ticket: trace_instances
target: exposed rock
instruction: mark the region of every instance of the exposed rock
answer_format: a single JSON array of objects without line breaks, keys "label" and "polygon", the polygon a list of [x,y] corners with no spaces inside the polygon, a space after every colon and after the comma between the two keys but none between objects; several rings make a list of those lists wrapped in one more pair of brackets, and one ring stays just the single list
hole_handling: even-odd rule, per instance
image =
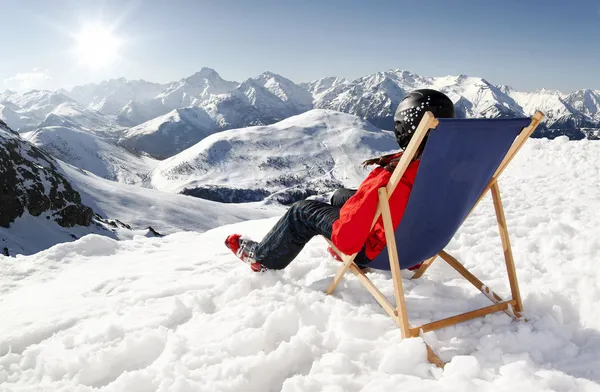
[{"label": "exposed rock", "polygon": [[71,227],[76,225],[87,226],[91,223],[93,215],[92,209],[82,204],[79,193],[73,189],[70,183],[58,172],[53,159],[45,154],[41,150],[22,139],[4,123],[0,120],[0,227],[8,228],[17,218],[23,215],[26,211],[33,216],[38,216],[45,213],[63,227]]}]

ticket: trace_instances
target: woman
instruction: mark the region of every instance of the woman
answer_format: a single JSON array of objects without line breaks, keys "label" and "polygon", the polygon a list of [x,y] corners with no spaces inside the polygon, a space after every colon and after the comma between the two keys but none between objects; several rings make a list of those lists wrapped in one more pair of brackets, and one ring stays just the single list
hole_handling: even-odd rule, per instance
[{"label": "woman", "polygon": [[[238,234],[229,235],[224,244],[243,261],[249,264],[252,270],[258,272],[270,269],[283,269],[292,261],[313,236],[322,235],[331,240],[338,250],[348,255],[358,253],[355,261],[360,267],[364,267],[379,254],[386,244],[381,217],[371,230],[371,224],[379,202],[378,189],[387,184],[402,154],[402,152],[368,160],[363,165],[378,165],[361,184],[355,192],[347,189],[335,191],[330,204],[312,200],[304,200],[295,203],[259,243]],[[454,107],[452,101],[444,94],[436,90],[423,89],[410,92],[400,103],[394,115],[396,139],[401,149],[406,148],[425,112],[430,111],[438,118],[454,118]],[[398,227],[405,209],[417,172],[425,140],[422,147],[408,167],[390,198],[390,207],[394,229]]]}]

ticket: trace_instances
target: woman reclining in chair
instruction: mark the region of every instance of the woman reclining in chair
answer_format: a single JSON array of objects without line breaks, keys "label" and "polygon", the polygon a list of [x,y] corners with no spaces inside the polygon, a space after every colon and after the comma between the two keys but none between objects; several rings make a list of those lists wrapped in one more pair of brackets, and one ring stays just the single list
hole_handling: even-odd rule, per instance
[{"label": "woman reclining in chair", "polygon": [[[401,152],[364,161],[364,166],[378,164],[356,190],[340,189],[335,192],[329,204],[314,200],[305,200],[294,203],[291,207],[263,239],[259,244],[238,234],[228,235],[224,244],[230,249],[243,261],[249,264],[252,270],[258,272],[270,269],[282,269],[289,265],[313,236],[322,235],[331,240],[338,250],[348,255],[359,252],[354,262],[363,269],[379,254],[386,244],[383,226],[381,219],[370,229],[379,199],[378,189],[387,184],[402,154]],[[401,149],[405,149],[425,112],[430,111],[438,118],[454,118],[454,107],[452,101],[444,94],[435,90],[424,89],[411,92],[400,103],[395,113],[395,135]],[[390,207],[394,229],[398,227],[404,212],[416,175],[425,141],[413,159],[390,198]],[[330,248],[330,253],[339,260],[339,256]]]}]

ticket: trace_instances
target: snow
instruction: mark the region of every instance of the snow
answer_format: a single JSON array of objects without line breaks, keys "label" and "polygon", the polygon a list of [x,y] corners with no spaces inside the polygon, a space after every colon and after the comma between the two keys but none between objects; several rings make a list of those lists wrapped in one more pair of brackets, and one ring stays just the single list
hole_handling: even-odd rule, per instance
[{"label": "snow", "polygon": [[119,143],[136,151],[143,151],[157,158],[162,159],[172,156],[192,146],[207,136],[219,130],[217,125],[202,108],[195,107],[188,107],[175,110],[129,129],[120,138]]},{"label": "snow", "polygon": [[48,126],[21,135],[24,139],[43,149],[56,158],[80,168],[91,172],[106,179],[130,184],[141,183],[149,172],[159,163],[154,159],[144,155],[136,155],[104,138],[85,131],[63,126]]},{"label": "snow", "polygon": [[49,126],[61,126],[65,125],[110,139],[114,141],[123,130],[123,128],[117,124],[113,118],[91,110],[81,108],[77,103],[62,103],[52,110],[46,117],[43,122],[38,125],[38,128]]},{"label": "snow", "polygon": [[[517,91],[505,85],[496,85],[483,78],[461,74],[438,77],[421,76],[406,70],[392,69],[367,75],[351,81],[342,78],[328,77],[305,83],[298,84],[274,72],[264,72],[241,83],[225,80],[213,69],[203,68],[198,72],[168,84],[158,84],[140,80],[134,81],[121,78],[74,88],[70,91],[33,91],[21,94],[9,91],[0,94],[0,118],[17,131],[25,132],[46,126],[69,126],[116,140],[120,137],[124,128],[140,126],[129,130],[134,140],[123,139],[135,148],[162,159],[171,156],[198,141],[208,134],[228,129],[271,124],[315,108],[334,110],[356,115],[383,129],[392,129],[395,108],[408,91],[420,88],[437,88],[451,97],[460,117],[528,116],[541,109],[546,115],[545,127],[561,130],[557,132],[538,133],[547,136],[567,134],[573,137],[595,137],[594,129],[600,129],[600,91],[585,89],[565,94],[554,90],[542,89],[532,92]],[[177,111],[190,111],[197,110],[199,120],[181,121],[172,118]],[[167,127],[171,136],[163,139],[151,134],[163,124]],[[155,151],[158,144],[163,151]]]},{"label": "snow", "polygon": [[198,186],[217,185],[248,189],[265,189],[273,192],[304,184],[326,180],[351,186],[357,186],[368,173],[359,165],[363,160],[398,148],[392,132],[383,131],[355,116],[327,110],[315,109],[268,126],[251,127],[224,131],[209,136],[190,148],[170,158],[160,162],[150,177],[150,186],[160,190],[177,192]]},{"label": "snow", "polygon": [[166,234],[186,230],[201,232],[226,224],[276,215],[281,210],[273,207],[268,208],[257,203],[249,203],[240,205],[218,203],[188,196],[167,193],[131,185],[109,181],[64,163],[60,163],[61,169],[75,190],[79,191],[83,203],[105,218],[117,219],[138,229],[150,226],[162,234]]},{"label": "snow", "polygon": [[28,255],[39,252],[56,244],[70,242],[91,233],[121,240],[127,240],[137,236],[149,236],[148,226],[164,235],[182,231],[202,232],[226,224],[274,216],[281,213],[281,208],[264,206],[257,203],[249,203],[241,205],[223,204],[187,196],[166,193],[107,180],[58,160],[61,173],[80,194],[82,203],[92,208],[95,213],[106,219],[119,221],[130,226],[130,229],[120,225],[116,227],[109,226],[104,223],[98,224],[94,221],[89,227],[77,226],[66,228],[60,226],[52,220],[46,219],[46,212],[35,218],[26,212],[7,228],[0,227],[0,254],[4,247],[8,247],[11,255],[20,254]]},{"label": "snow", "polygon": [[43,90],[34,90],[21,94],[9,91],[0,94],[0,104],[5,107],[0,112],[1,118],[13,129],[18,132],[25,132],[32,129],[45,119],[46,116],[60,104],[68,102],[74,103],[74,101],[61,93]]},{"label": "snow", "polygon": [[[260,239],[276,221],[277,217],[227,225],[202,233],[193,232],[177,233],[161,238],[137,237],[125,242],[93,235],[28,256],[0,259],[0,390],[5,391],[262,391],[408,391],[429,389],[471,391],[600,391],[600,270],[596,267],[600,252],[600,162],[600,143],[560,139],[529,141],[500,181],[527,321],[513,322],[502,312],[426,334],[421,338],[401,340],[398,328],[353,276],[346,276],[333,296],[322,293],[339,265],[328,256],[324,239],[315,238],[286,270],[255,274],[222,245],[225,235],[236,231]],[[404,280],[410,321],[416,324],[486,305],[490,302],[442,261],[436,261],[422,280]],[[446,248],[501,296],[510,294],[493,209],[488,195]],[[368,275],[389,299],[394,295],[389,274],[375,271]],[[428,363],[422,338],[448,363],[443,371]]]},{"label": "snow", "polygon": [[64,93],[76,100],[86,107],[104,114],[111,115],[115,115],[126,105],[131,101],[146,101],[152,99],[162,91],[167,86],[140,80],[128,80],[125,78],[113,79],[97,84],[89,84],[82,86],[76,86],[69,92]]},{"label": "snow", "polygon": [[[18,218],[7,228],[0,227],[0,251],[5,247],[9,250],[9,255],[22,254],[27,255],[36,253],[42,251],[60,243],[69,242],[92,233],[113,238],[132,238],[134,233],[116,233],[105,228],[92,223],[89,227],[77,226],[67,228],[59,226],[53,219],[45,219],[51,214],[42,214],[36,217],[26,212]],[[141,234],[143,231],[136,231],[135,234]]]}]

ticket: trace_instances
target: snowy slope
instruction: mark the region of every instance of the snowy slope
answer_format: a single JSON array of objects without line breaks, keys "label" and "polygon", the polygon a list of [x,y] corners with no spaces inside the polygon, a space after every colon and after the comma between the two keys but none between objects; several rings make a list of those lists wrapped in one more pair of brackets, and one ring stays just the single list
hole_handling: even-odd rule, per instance
[{"label": "snowy slope", "polygon": [[[341,185],[356,186],[368,172],[360,167],[360,161],[398,148],[392,133],[380,130],[356,116],[325,110],[312,110],[271,125],[230,130],[211,135],[192,147],[160,163],[150,176],[150,185],[157,189],[179,193],[185,189],[209,192],[211,186],[222,187],[223,200],[236,190],[250,193],[247,200],[258,200],[276,192],[297,190],[307,197],[311,192],[320,193]],[[258,190],[254,196],[252,190]]]},{"label": "snowy slope", "polygon": [[202,232],[226,224],[273,216],[282,210],[275,207],[268,207],[254,203],[243,205],[223,204],[182,195],[172,194],[150,189],[109,181],[61,162],[60,167],[64,174],[79,192],[83,202],[90,206],[101,216],[119,220],[130,225],[134,228],[143,228],[150,226],[162,234],[168,234],[180,231],[193,231]]},{"label": "snowy slope", "polygon": [[4,120],[11,128],[18,132],[25,132],[35,127],[43,121],[47,115],[63,103],[75,103],[72,99],[61,93],[43,90],[34,90],[24,93],[19,93],[8,90],[0,94],[0,119]]},{"label": "snowy slope", "polygon": [[60,242],[71,241],[85,234],[102,232],[104,228],[95,225],[93,209],[81,202],[81,196],[58,170],[58,162],[36,147],[26,141],[8,127],[0,119],[0,252],[9,254],[22,253],[28,254],[34,253]]},{"label": "snowy slope", "polygon": [[112,117],[104,115],[98,112],[83,108],[79,105],[73,102],[67,102],[59,105],[50,112],[45,118],[36,128],[41,128],[51,126],[61,126],[83,131],[116,141],[124,130]]},{"label": "snowy slope", "polygon": [[216,124],[203,109],[195,107],[177,109],[139,125],[131,128],[124,132],[119,141],[121,145],[133,150],[147,153],[159,159],[163,159],[174,155],[190,147],[217,130]]},{"label": "snowy slope", "polygon": [[[254,274],[221,244],[225,235],[237,231],[260,238],[277,219],[246,222],[203,233],[179,233],[163,238],[141,238],[120,242],[92,235],[72,243],[59,245],[36,255],[14,259],[0,258],[0,391],[214,391],[224,392],[311,391],[600,391],[600,274],[596,261],[600,255],[600,186],[600,144],[586,141],[568,142],[561,138],[553,141],[530,140],[500,181],[528,322],[513,322],[501,312],[423,335],[425,339],[447,364],[443,371],[428,364],[422,338],[401,340],[399,330],[352,274],[344,278],[333,297],[322,293],[339,264],[328,257],[324,240],[316,237],[286,270]],[[441,261],[436,261],[425,277],[418,281],[404,280],[410,320],[416,324],[487,305],[489,301]],[[509,293],[491,200],[487,197],[446,248],[502,296]],[[389,274],[374,272],[368,275],[389,299],[394,296]]]},{"label": "snowy slope", "polygon": [[46,151],[54,157],[63,161],[107,179],[131,184],[140,183],[145,177],[157,164],[156,160],[147,156],[134,154],[108,140],[89,132],[63,126],[47,126],[30,132],[22,134],[23,138]]},{"label": "snowy slope", "polygon": [[125,106],[132,101],[146,101],[151,99],[163,91],[166,86],[142,80],[129,80],[125,78],[119,78],[102,82],[98,84],[89,84],[82,86],[77,86],[65,93],[66,94],[86,107],[104,114],[111,115],[115,115]]}]

